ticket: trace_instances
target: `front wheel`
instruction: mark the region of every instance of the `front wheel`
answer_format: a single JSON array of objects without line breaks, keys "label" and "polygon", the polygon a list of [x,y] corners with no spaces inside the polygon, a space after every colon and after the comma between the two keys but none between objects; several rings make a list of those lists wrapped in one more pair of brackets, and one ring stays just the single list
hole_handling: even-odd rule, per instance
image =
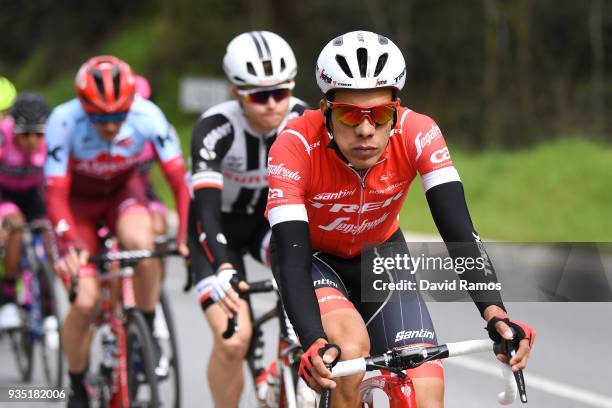
[{"label": "front wheel", "polygon": [[127,312],[126,332],[128,375],[128,388],[131,407],[151,407],[155,408],[160,407],[158,383],[155,371],[157,364],[157,354],[154,348],[152,337],[144,317],[137,309],[129,309]]},{"label": "front wheel", "polygon": [[61,322],[58,307],[58,303],[55,288],[55,277],[50,265],[47,263],[40,264],[39,279],[41,283],[41,296],[43,315],[43,320],[42,335],[39,340],[42,350],[42,359],[44,375],[48,386],[54,388],[61,388],[64,374],[63,367],[64,362],[63,357],[61,335]]},{"label": "front wheel", "polygon": [[180,370],[178,346],[178,340],[173,316],[168,298],[164,289],[162,288],[156,314],[154,336],[160,347],[161,355],[160,362],[157,368],[158,379],[161,398],[164,406],[176,408],[181,408]]},{"label": "front wheel", "polygon": [[22,325],[15,329],[11,329],[8,333],[10,340],[14,357],[22,382],[30,382],[32,378],[33,364],[33,359],[34,343],[29,321],[30,317],[28,311],[24,309],[20,310]]}]

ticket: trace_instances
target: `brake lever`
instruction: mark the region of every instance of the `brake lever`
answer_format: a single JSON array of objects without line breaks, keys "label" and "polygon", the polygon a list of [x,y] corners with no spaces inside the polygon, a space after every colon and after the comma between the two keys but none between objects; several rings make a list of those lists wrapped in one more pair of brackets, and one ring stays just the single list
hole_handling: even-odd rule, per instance
[{"label": "brake lever", "polygon": [[[510,340],[502,339],[499,344],[495,345],[496,352],[502,353],[510,359],[515,356],[516,352],[519,348],[520,340],[516,338],[516,332],[513,327],[509,327],[512,332],[513,338]],[[524,378],[523,370],[519,370],[513,373],[519,394],[522,403],[527,403],[526,384]]]}]

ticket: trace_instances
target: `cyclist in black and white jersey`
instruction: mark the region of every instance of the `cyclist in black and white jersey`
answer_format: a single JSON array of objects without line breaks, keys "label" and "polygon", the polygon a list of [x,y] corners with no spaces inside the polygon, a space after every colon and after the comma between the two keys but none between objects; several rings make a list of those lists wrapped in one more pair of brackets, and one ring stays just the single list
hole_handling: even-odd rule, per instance
[{"label": "cyclist in black and white jersey", "polygon": [[[263,264],[268,265],[269,224],[264,216],[268,193],[267,172],[268,152],[277,135],[288,120],[301,115],[306,107],[303,101],[291,96],[298,64],[290,47],[279,35],[265,31],[254,31],[238,35],[229,43],[222,67],[232,83],[232,100],[218,105],[204,112],[194,128],[191,148],[193,197],[190,208],[189,241],[192,278],[196,285],[198,298],[214,335],[214,343],[208,366],[208,380],[215,405],[224,407],[237,406],[243,385],[242,361],[247,351],[251,334],[250,312],[247,302],[238,298],[229,281],[235,275],[244,281],[245,271],[242,256],[248,253]],[[227,318],[233,312],[237,313],[240,330],[231,339],[223,339],[221,335],[227,326]]]}]

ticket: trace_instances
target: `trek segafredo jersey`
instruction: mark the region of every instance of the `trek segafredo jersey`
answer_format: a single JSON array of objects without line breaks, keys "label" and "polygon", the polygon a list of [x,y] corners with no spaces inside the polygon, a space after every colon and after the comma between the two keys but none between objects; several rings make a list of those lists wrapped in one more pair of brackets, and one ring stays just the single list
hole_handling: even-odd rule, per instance
[{"label": "trek segafredo jersey", "polygon": [[442,133],[436,123],[431,118],[400,106],[398,110],[398,120],[392,132],[387,146],[379,161],[362,175],[340,158],[333,146],[320,111],[308,111],[301,117],[289,122],[272,147],[268,159],[269,191],[267,209],[267,215],[272,226],[285,221],[300,220],[308,222],[313,250],[319,251],[347,258],[359,255],[363,244],[385,242],[399,227],[398,216],[412,181],[419,173],[425,191],[437,185],[453,181],[461,181],[454,167]]},{"label": "trek segafredo jersey", "polygon": [[250,214],[264,213],[268,186],[266,170],[268,152],[278,133],[288,121],[300,115],[305,109],[305,103],[294,97],[290,97],[289,112],[278,127],[270,133],[263,135],[253,129],[249,124],[238,101],[228,101],[215,106],[204,113],[195,127],[192,143],[192,186],[194,191],[203,188],[217,188],[223,190],[221,211],[225,213]]}]

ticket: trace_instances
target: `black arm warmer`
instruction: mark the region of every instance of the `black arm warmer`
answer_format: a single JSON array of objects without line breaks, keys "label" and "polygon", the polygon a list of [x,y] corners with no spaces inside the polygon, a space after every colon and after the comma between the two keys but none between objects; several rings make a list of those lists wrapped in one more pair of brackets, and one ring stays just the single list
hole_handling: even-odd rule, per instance
[{"label": "black arm warmer", "polygon": [[215,188],[202,188],[194,191],[194,201],[196,210],[195,213],[202,232],[206,235],[204,242],[200,242],[203,246],[207,247],[209,251],[205,250],[208,260],[216,271],[221,264],[229,261],[226,250],[226,243],[220,242],[218,238],[223,231],[221,220],[221,210],[222,190]]},{"label": "black arm warmer", "polygon": [[[475,259],[481,256],[485,261],[486,268],[467,270],[460,277],[470,283],[487,282],[497,283],[497,278],[491,262],[474,229],[465,198],[462,182],[455,181],[438,185],[426,191],[426,196],[432,216],[441,236],[447,245],[449,255],[453,258],[465,257]],[[496,305],[505,310],[501,297],[500,292],[471,290],[469,293],[482,316],[485,309],[491,305]],[[456,243],[472,243],[467,245],[460,245]]]},{"label": "black arm warmer", "polygon": [[312,251],[308,223],[303,221],[286,221],[275,225],[272,229],[272,246],[271,251],[273,272],[279,286],[282,300],[287,314],[297,333],[304,351],[318,338],[326,338],[320,316],[318,303],[311,278],[312,258]]}]

